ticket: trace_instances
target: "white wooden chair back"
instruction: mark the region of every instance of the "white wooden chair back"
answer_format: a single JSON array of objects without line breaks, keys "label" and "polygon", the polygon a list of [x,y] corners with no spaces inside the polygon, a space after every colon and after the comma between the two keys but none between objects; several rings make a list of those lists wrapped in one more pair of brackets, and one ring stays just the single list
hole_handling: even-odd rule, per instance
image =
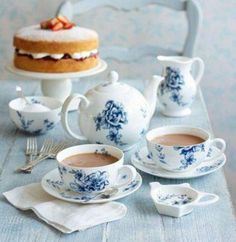
[{"label": "white wooden chair back", "polygon": [[161,46],[154,46],[148,45],[135,47],[131,48],[128,48],[117,46],[100,47],[100,51],[101,57],[105,59],[113,59],[119,61],[124,61],[128,62],[135,61],[143,57],[147,56],[168,55],[182,55],[191,57],[194,56],[194,51],[198,35],[202,17],[201,10],[199,6],[195,0],[183,0],[185,1],[177,0],[111,0],[82,0],[73,4],[69,1],[65,1],[58,7],[57,14],[62,14],[66,16],[71,20],[75,15],[79,15],[96,8],[105,7],[109,7],[115,10],[125,11],[138,10],[143,7],[152,4],[161,5],[176,11],[185,11],[188,23],[188,32],[185,41],[183,50],[179,51],[171,49],[162,48]]}]

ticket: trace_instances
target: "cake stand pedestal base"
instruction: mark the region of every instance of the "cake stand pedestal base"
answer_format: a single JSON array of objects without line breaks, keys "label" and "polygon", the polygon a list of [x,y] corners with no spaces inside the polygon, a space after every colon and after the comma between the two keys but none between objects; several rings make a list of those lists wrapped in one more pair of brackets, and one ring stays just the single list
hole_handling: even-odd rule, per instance
[{"label": "cake stand pedestal base", "polygon": [[59,99],[60,101],[64,102],[67,97],[71,94],[72,88],[72,83],[71,79],[58,79],[50,80],[44,79],[42,80],[41,81],[41,90],[44,96],[47,96]]}]

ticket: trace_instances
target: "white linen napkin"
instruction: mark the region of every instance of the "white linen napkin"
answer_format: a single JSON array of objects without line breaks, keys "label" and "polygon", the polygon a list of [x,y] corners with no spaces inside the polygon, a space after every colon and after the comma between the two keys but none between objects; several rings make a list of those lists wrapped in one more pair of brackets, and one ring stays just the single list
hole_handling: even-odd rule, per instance
[{"label": "white linen napkin", "polygon": [[82,205],[84,204],[71,203],[57,199],[51,196],[44,191],[39,183],[34,183],[29,185],[18,187],[4,193],[3,194],[10,203],[14,206],[22,210],[32,209],[37,216],[48,224],[59,230],[64,233],[71,233],[75,231],[81,231],[96,225],[116,220],[123,218],[126,214],[127,210],[126,206],[120,203],[116,202],[111,202],[100,204],[90,204]]}]

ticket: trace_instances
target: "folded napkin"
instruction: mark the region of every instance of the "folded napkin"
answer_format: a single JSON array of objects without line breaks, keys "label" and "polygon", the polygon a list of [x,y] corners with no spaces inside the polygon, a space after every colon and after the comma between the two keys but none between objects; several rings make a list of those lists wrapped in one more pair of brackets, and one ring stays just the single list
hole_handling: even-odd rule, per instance
[{"label": "folded napkin", "polygon": [[3,194],[10,203],[14,206],[22,210],[32,209],[37,216],[41,219],[55,228],[59,230],[64,233],[71,233],[75,231],[81,231],[96,225],[120,219],[125,216],[127,210],[126,206],[120,203],[116,202],[112,202],[100,204],[90,204],[82,205],[84,204],[71,203],[57,199],[49,195],[44,191],[39,183],[34,183],[29,185],[18,187]]}]

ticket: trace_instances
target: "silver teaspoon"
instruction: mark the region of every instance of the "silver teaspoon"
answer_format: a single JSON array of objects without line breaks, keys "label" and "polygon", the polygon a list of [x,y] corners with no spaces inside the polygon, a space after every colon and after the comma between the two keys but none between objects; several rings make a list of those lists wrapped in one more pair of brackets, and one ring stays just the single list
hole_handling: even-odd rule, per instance
[{"label": "silver teaspoon", "polygon": [[20,86],[16,86],[16,90],[18,97],[23,99],[26,103],[27,105],[31,104],[28,99],[24,96],[22,89]]},{"label": "silver teaspoon", "polygon": [[93,200],[98,197],[100,197],[102,199],[107,199],[114,195],[119,191],[118,188],[114,187],[110,187],[112,188],[109,188],[103,192],[99,193],[92,197],[89,197],[83,200],[84,203],[85,201],[85,203],[89,201]]}]

